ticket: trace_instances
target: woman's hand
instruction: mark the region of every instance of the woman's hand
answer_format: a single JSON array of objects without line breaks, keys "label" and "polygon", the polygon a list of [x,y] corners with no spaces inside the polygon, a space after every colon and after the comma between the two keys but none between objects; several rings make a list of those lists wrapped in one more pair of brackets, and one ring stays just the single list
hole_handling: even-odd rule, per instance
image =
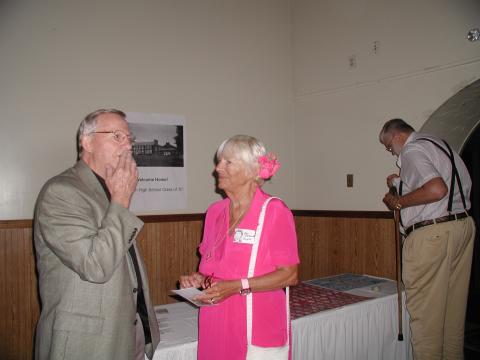
[{"label": "woman's hand", "polygon": [[206,288],[201,295],[196,296],[193,300],[203,301],[201,302],[213,304],[221,302],[230,296],[236,294],[238,294],[241,288],[241,280],[230,280],[228,281],[223,281],[213,282],[210,287]]},{"label": "woman's hand", "polygon": [[198,272],[196,272],[189,275],[181,276],[180,277],[179,284],[180,282],[180,288],[184,288],[195,287],[195,288],[204,287],[205,280],[205,276]]}]

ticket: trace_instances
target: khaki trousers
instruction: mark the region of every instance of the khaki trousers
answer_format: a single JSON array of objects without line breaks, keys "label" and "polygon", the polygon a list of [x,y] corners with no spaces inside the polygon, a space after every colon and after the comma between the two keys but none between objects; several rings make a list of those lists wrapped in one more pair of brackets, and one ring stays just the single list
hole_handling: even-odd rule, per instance
[{"label": "khaki trousers", "polygon": [[431,225],[415,230],[406,238],[403,248],[403,268],[402,275],[406,293],[406,304],[410,317],[411,336],[414,356],[414,360],[435,359],[463,359],[464,327],[475,231],[474,221],[470,216],[464,219]]}]

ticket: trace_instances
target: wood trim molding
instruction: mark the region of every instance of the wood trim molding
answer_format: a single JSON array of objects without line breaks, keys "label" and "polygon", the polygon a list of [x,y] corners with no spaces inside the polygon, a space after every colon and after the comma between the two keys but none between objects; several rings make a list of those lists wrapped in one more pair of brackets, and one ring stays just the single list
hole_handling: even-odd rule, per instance
[{"label": "wood trim molding", "polygon": [[205,217],[205,213],[194,213],[190,214],[178,214],[156,215],[140,215],[139,217],[144,223],[169,222],[175,222],[198,221],[203,221]]},{"label": "wood trim molding", "polygon": [[0,220],[0,229],[11,229],[32,228],[33,226],[33,220],[29,219],[24,219],[20,220]]},{"label": "wood trim molding", "polygon": [[343,211],[321,210],[292,210],[293,215],[299,217],[327,217],[350,218],[366,218],[389,219],[393,219],[393,212],[389,211]]},{"label": "wood trim molding", "polygon": [[[205,217],[205,213],[194,213],[192,214],[175,214],[153,215],[139,215],[138,217],[145,223],[178,222],[199,221],[203,221]],[[18,220],[0,220],[0,229],[10,229],[29,228],[33,227],[33,219],[20,219]]]}]

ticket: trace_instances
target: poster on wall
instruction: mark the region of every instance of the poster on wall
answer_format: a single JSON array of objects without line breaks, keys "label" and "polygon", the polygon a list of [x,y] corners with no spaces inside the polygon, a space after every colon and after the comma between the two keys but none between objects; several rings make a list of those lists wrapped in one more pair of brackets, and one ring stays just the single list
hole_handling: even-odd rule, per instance
[{"label": "poster on wall", "polygon": [[184,138],[185,134],[185,118],[180,115],[136,113],[127,113],[130,130],[135,137],[135,141],[132,147],[133,156],[137,164],[139,174],[137,188],[132,198],[130,209],[137,214],[143,214],[182,209],[186,208],[187,193],[186,186],[186,163]]}]

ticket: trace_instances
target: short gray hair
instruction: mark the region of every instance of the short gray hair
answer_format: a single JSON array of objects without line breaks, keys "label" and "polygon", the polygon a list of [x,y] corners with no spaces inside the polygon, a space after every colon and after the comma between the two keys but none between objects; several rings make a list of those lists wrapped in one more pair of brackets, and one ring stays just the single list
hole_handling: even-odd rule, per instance
[{"label": "short gray hair", "polygon": [[[266,149],[263,143],[251,136],[245,135],[235,135],[223,141],[216,152],[216,157],[218,161],[224,154],[229,154],[244,162],[248,171],[252,174],[257,174],[259,166],[258,159],[266,154]],[[256,180],[259,185],[264,184],[264,179],[257,178]]]},{"label": "short gray hair", "polygon": [[100,115],[105,114],[116,114],[120,116],[124,119],[126,119],[126,115],[123,111],[116,109],[99,109],[92,112],[85,116],[85,117],[80,124],[77,133],[77,143],[78,157],[82,154],[83,149],[82,148],[81,141],[82,137],[90,134],[96,131],[97,123],[97,119]]},{"label": "short gray hair", "polygon": [[384,139],[385,135],[393,135],[397,133],[405,133],[409,134],[414,131],[415,131],[414,128],[407,123],[402,119],[398,118],[394,118],[386,122],[383,126],[380,132],[379,136],[379,140],[382,142]]}]

